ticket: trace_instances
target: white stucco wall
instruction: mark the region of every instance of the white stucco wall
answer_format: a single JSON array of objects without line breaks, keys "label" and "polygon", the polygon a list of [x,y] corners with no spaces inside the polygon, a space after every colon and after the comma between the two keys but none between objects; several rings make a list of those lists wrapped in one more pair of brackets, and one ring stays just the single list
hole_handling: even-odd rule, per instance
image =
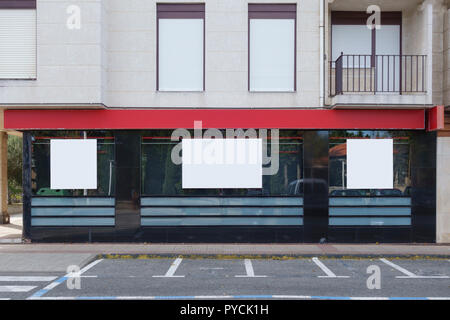
[{"label": "white stucco wall", "polygon": [[[107,105],[113,107],[261,107],[319,107],[319,2],[315,0],[298,1],[297,16],[297,91],[293,93],[248,93],[248,32],[248,6],[246,1],[234,0],[218,0],[206,1],[205,10],[205,20],[206,32],[205,39],[206,53],[205,76],[206,92],[192,93],[156,92],[156,1],[130,1],[110,0],[108,4],[109,15],[108,28],[109,41],[108,48],[108,56],[109,68],[108,72]],[[286,3],[281,0],[273,1],[257,1],[257,3]]]},{"label": "white stucco wall", "polygon": [[[156,0],[79,0],[75,1],[57,0],[37,0],[37,80],[0,80],[0,103],[9,107],[14,104],[35,106],[41,104],[71,107],[75,104],[101,104],[115,108],[204,107],[285,107],[316,108],[320,106],[320,73],[319,34],[320,0],[297,0],[297,91],[292,93],[259,93],[249,92],[247,87],[248,59],[248,1],[237,0],[186,1],[186,3],[206,2],[206,88],[205,92],[192,93],[156,92]],[[441,103],[446,79],[442,71],[447,40],[443,36],[444,24],[442,10],[436,7],[433,17],[433,103]],[[426,53],[426,33],[423,14],[415,4],[404,10],[403,41],[405,54]],[[66,27],[67,7],[74,4],[80,6],[82,30],[70,30]],[[287,3],[283,0],[250,0],[249,3]],[[407,103],[425,104],[429,99],[409,99]],[[406,103],[395,99],[387,102],[401,105]],[[386,2],[380,1],[382,10]],[[176,0],[168,0],[163,2],[180,2]],[[396,7],[386,7],[392,11]],[[375,95],[370,99],[379,99]],[[344,4],[349,0],[338,2]]]},{"label": "white stucco wall", "polygon": [[81,30],[70,30],[65,26],[68,15],[66,11],[68,6],[75,3],[72,1],[37,0],[37,80],[0,80],[0,104],[44,104],[67,103],[79,104],[101,103],[101,78],[100,74],[101,64],[101,0],[91,0],[77,1],[76,4],[81,8],[82,22]]},{"label": "white stucco wall", "polygon": [[450,137],[437,137],[437,183],[436,188],[437,192],[436,215],[436,224],[437,228],[436,233],[437,233],[436,240],[439,243],[450,243]]},{"label": "white stucco wall", "polygon": [[[249,93],[247,86],[248,61],[247,56],[247,2],[239,0],[206,0],[206,91],[198,93],[180,93],[156,92],[156,1],[142,0],[89,0],[67,1],[37,0],[37,80],[23,81],[0,80],[0,102],[6,105],[15,104],[73,104],[102,103],[110,107],[264,107],[319,107],[319,0],[298,0],[297,15],[297,91],[293,93]],[[70,30],[66,27],[67,7],[73,4],[80,6],[82,26],[81,30]],[[282,0],[258,1],[258,3],[286,3]],[[170,0],[164,2],[180,2]]]},{"label": "white stucco wall", "polygon": [[443,27],[443,104],[449,107],[450,103],[450,10],[446,9],[444,16]]}]

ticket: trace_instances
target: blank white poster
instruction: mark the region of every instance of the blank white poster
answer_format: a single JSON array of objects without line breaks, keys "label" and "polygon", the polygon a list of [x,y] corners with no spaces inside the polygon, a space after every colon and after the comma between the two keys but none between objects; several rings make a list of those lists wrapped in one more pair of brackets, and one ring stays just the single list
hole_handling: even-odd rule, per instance
[{"label": "blank white poster", "polygon": [[50,185],[51,189],[97,189],[97,140],[93,139],[52,139],[50,143]]},{"label": "blank white poster", "polygon": [[204,45],[203,40],[203,19],[159,19],[159,34],[158,38],[159,54],[159,64],[158,68],[159,78],[159,91],[203,91],[203,49]]},{"label": "blank white poster", "polygon": [[295,19],[250,19],[250,91],[294,91],[295,61]]},{"label": "blank white poster", "polygon": [[262,139],[182,139],[182,188],[189,188],[208,189],[215,188],[262,188]]},{"label": "blank white poster", "polygon": [[347,189],[393,189],[393,139],[347,139]]}]

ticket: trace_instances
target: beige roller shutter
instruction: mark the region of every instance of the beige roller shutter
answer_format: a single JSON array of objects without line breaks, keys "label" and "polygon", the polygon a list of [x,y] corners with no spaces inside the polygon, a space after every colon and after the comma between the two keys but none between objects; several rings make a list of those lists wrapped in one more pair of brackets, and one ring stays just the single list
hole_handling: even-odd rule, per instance
[{"label": "beige roller shutter", "polygon": [[32,9],[0,9],[0,79],[36,79],[36,10]]}]

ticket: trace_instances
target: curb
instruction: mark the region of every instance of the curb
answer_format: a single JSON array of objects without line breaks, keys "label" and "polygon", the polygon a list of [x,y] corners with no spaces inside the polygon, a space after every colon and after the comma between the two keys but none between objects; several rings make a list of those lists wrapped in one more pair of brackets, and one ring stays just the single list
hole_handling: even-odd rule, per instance
[{"label": "curb", "polygon": [[425,255],[399,254],[329,254],[251,254],[127,254],[122,253],[118,254],[100,254],[96,255],[96,259],[123,259],[138,260],[161,259],[183,258],[186,259],[217,259],[222,260],[243,259],[266,260],[285,260],[308,259],[315,257],[322,259],[344,259],[353,260],[357,259],[366,260],[385,258],[411,260],[445,260],[450,259],[450,255],[431,254]]}]

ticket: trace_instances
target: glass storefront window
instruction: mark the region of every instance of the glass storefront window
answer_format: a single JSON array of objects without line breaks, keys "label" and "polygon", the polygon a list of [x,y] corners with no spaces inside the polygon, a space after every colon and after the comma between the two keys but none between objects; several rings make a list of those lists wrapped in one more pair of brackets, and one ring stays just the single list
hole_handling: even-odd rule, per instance
[{"label": "glass storefront window", "polygon": [[[299,196],[303,194],[303,147],[301,131],[293,130],[284,130],[279,132],[279,164],[277,172],[273,175],[263,175],[263,189],[182,189],[182,164],[173,164],[171,157],[172,150],[180,141],[171,141],[172,130],[143,131],[142,138],[142,157],[141,161],[142,191],[142,196]],[[267,142],[267,157],[276,157],[271,154],[271,132],[267,129],[267,138],[263,143]],[[225,138],[225,130],[221,130]],[[191,137],[195,136],[191,130]],[[262,167],[271,166],[269,164]]]},{"label": "glass storefront window", "polygon": [[[330,131],[329,140],[329,196],[410,196],[411,181],[410,158],[410,142],[411,138],[407,132],[401,131],[363,131]],[[347,139],[393,139],[393,189],[347,189],[347,172],[346,143]]]},{"label": "glass storefront window", "polygon": [[[114,136],[112,132],[100,131],[33,131],[32,136],[32,196],[113,196],[115,193],[115,187],[114,144]],[[64,139],[97,139],[97,189],[82,190],[50,189],[50,140],[59,138]]]}]

